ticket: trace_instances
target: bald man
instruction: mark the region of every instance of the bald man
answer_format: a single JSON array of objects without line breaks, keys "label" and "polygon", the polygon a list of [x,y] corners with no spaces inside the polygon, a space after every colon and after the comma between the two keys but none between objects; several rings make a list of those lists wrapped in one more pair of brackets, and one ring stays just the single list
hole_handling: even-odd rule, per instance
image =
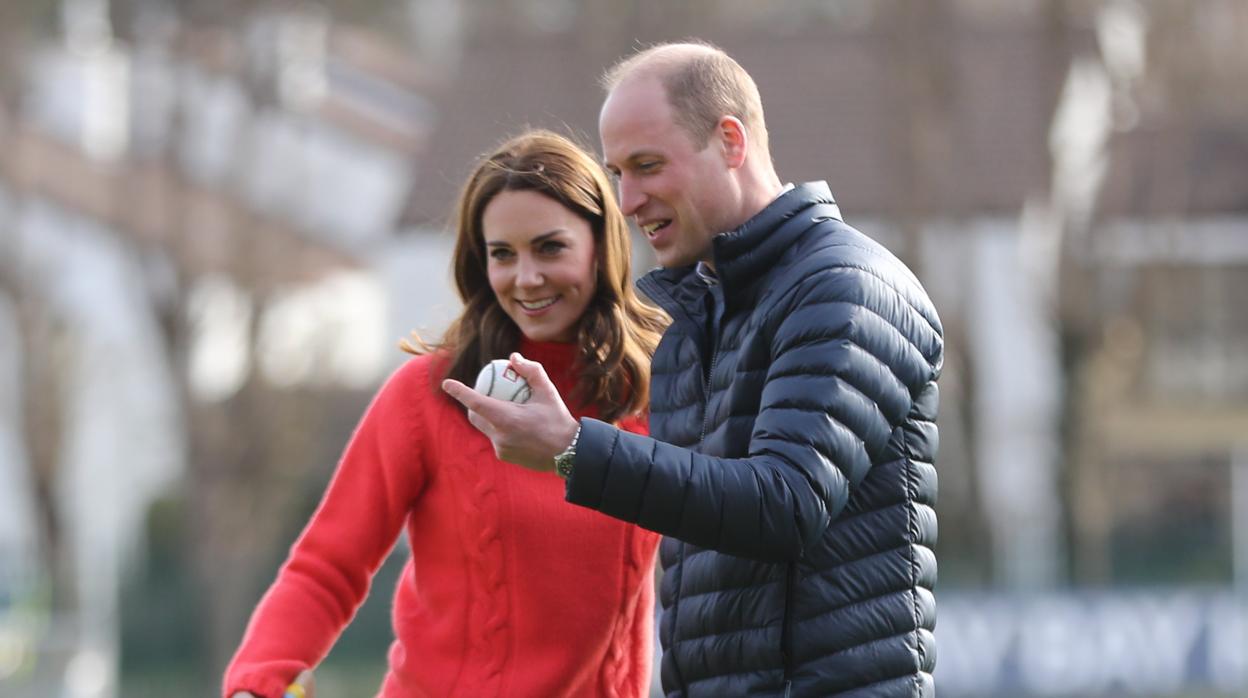
[{"label": "bald man", "polygon": [[935,538],[937,380],[943,357],[942,329],[935,309],[913,274],[885,248],[845,224],[825,182],[784,185],[774,170],[759,92],[752,78],[725,52],[703,43],[654,46],[622,61],[607,72],[599,126],[606,167],[617,178],[620,205],[645,235],[662,265],[638,283],[673,319],[652,361],[651,438],[630,434],[593,419],[573,420],[540,366],[513,354],[512,365],[534,386],[534,398],[524,406],[498,402],[449,380],[443,388],[462,402],[503,459],[566,478],[567,500],[662,533],[662,682],[668,696],[934,696]]}]

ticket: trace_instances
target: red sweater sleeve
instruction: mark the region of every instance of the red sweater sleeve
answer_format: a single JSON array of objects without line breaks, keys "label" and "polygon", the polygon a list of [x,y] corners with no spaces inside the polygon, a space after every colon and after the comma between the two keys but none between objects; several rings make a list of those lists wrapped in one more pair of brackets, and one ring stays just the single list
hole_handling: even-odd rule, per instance
[{"label": "red sweater sleeve", "polygon": [[421,490],[426,470],[421,457],[426,411],[433,396],[429,381],[430,356],[409,360],[388,379],[367,409],[348,445],[318,509],[294,545],[274,581],[254,611],[237,652],[226,671],[222,691],[227,698],[237,691],[248,691],[264,698],[281,698],[286,686],[300,671],[318,664],[366,597],[372,577],[396,541],[412,502]]}]

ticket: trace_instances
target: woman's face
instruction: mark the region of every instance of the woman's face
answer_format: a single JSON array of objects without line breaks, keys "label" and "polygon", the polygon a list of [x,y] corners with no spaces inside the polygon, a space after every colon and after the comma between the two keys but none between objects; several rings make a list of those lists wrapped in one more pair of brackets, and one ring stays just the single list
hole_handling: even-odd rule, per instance
[{"label": "woman's face", "polygon": [[571,341],[575,339],[578,322],[594,295],[596,282],[596,260],[593,234],[589,223],[553,199],[534,191],[502,191],[487,204],[482,215],[482,227],[488,262],[487,268],[490,285],[501,307],[529,339],[539,341]]}]

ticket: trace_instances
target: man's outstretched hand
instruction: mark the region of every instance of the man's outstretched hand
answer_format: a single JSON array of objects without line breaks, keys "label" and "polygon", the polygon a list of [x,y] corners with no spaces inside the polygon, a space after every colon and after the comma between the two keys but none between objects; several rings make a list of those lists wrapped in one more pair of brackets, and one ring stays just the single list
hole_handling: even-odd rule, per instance
[{"label": "man's outstretched hand", "polygon": [[526,359],[514,352],[509,359],[512,369],[529,383],[533,395],[527,403],[519,404],[488,397],[453,379],[443,380],[442,389],[466,407],[470,422],[491,440],[498,458],[536,471],[549,472],[554,470],[553,458],[570,445],[578,426],[541,364]]}]

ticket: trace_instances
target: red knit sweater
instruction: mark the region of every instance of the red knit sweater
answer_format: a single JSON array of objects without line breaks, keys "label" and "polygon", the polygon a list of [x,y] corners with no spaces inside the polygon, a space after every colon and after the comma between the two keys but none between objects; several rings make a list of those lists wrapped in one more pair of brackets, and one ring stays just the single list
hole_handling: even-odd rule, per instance
[{"label": "red knit sweater", "polygon": [[[496,460],[491,444],[433,383],[440,380],[442,360],[426,355],[407,361],[383,386],[361,420],[318,509],[253,614],[241,644],[224,677],[224,696],[244,689],[264,698],[279,698],[293,676],[323,659],[366,595],[372,577],[405,526],[412,553],[403,570],[394,597],[392,619],[395,634],[380,695],[389,698],[424,696],[522,697],[595,696],[641,697],[647,694],[652,646],[652,574],[658,535],[564,502],[564,482],[553,474],[537,473]],[[572,392],[574,345],[525,342],[520,352],[542,364],[564,397]],[[641,432],[645,422],[626,419],[620,427]]]}]

